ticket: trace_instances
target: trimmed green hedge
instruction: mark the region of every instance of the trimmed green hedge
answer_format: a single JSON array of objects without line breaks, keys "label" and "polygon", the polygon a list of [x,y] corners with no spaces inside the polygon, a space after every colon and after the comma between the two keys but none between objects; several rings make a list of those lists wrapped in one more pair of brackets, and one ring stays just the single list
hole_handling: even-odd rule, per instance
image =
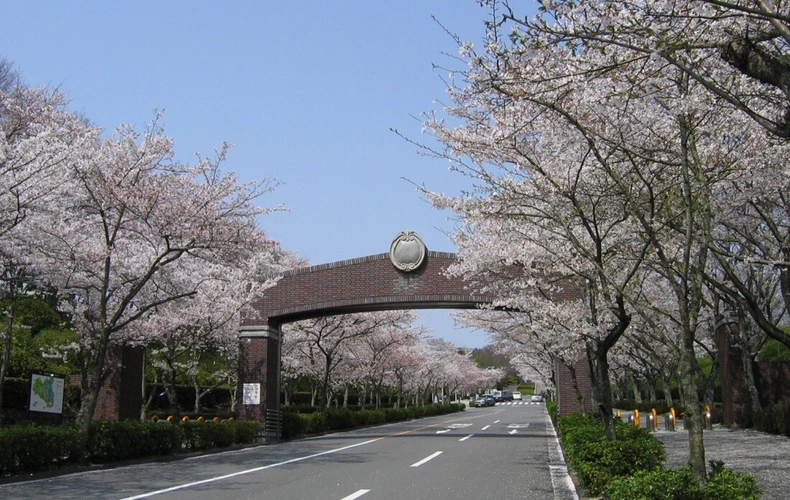
[{"label": "trimmed green hedge", "polygon": [[45,470],[55,465],[79,462],[82,458],[82,441],[79,433],[74,427],[53,427],[33,425],[0,428],[0,475],[4,476],[28,472],[33,472]]},{"label": "trimmed green hedge", "polygon": [[262,429],[262,423],[255,421],[193,421],[173,423],[164,420],[153,422],[99,420],[92,423],[88,434],[84,438],[74,426],[60,426],[56,427],[32,425],[4,427],[0,429],[0,476],[5,476],[46,470],[78,462],[103,463],[160,456],[229,446],[233,444],[253,443]]},{"label": "trimmed green hedge", "polygon": [[[83,437],[74,426],[48,426],[32,425],[0,427],[0,476],[6,476],[41,471],[81,462],[104,463],[161,456],[226,447],[236,444],[254,443],[263,429],[263,424],[257,421],[213,420],[185,420],[177,422],[163,420],[142,422],[129,420],[120,422],[103,420],[93,422],[87,435]],[[417,406],[407,408],[353,411],[345,408],[332,408],[320,413],[303,413],[282,412],[282,439],[288,439],[304,435],[315,435],[333,431],[461,411],[465,408],[462,404]]]},{"label": "trimmed green hedge", "polygon": [[602,422],[586,415],[571,415],[559,419],[559,430],[568,461],[576,472],[582,485],[595,495],[600,494],[605,486],[615,477],[626,476],[642,470],[652,471],[661,466],[666,456],[663,443],[654,438],[647,429],[637,427],[617,421],[615,422],[618,439],[613,441],[606,439]]},{"label": "trimmed green hedge", "polygon": [[754,428],[760,431],[772,434],[781,435],[790,437],[790,404],[784,403],[779,403],[764,408],[759,412],[753,416],[753,420]]},{"label": "trimmed green hedge", "polygon": [[662,468],[651,471],[640,471],[631,476],[615,479],[605,487],[605,497],[609,500],[760,500],[761,491],[752,477],[746,474],[729,470],[715,469],[711,473],[705,486],[700,485],[693,475],[690,466],[677,469],[666,469]]},{"label": "trimmed green hedge", "polygon": [[653,436],[649,430],[615,420],[617,440],[612,441],[606,440],[602,422],[586,415],[576,414],[560,418],[558,422],[559,433],[568,463],[577,474],[582,487],[587,488],[592,495],[611,500],[752,500],[760,498],[760,490],[752,477],[745,474],[724,469],[724,463],[711,461],[711,473],[706,485],[701,485],[694,477],[689,467],[674,470],[662,468],[665,457],[664,445]]}]

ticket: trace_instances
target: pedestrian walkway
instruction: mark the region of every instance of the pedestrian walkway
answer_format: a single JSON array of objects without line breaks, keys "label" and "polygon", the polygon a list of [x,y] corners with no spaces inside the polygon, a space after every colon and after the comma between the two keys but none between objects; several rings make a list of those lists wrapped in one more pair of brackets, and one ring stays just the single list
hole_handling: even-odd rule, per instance
[{"label": "pedestrian walkway", "polygon": [[[758,485],[763,491],[762,499],[782,499],[790,497],[790,438],[763,433],[747,429],[732,430],[714,424],[712,430],[705,430],[703,435],[706,461],[716,460],[724,462],[725,468],[745,473],[754,477]],[[655,433],[656,437],[665,444],[667,456],[665,466],[669,468],[679,468],[686,464],[689,458],[688,432],[682,429],[673,432],[662,430]]]}]

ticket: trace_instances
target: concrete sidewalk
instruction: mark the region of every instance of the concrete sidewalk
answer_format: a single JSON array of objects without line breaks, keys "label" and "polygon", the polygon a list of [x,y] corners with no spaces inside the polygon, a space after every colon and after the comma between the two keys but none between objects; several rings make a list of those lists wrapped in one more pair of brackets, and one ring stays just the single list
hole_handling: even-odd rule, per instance
[{"label": "concrete sidewalk", "polygon": [[[724,462],[725,468],[746,473],[754,477],[758,485],[763,491],[762,498],[767,500],[790,498],[790,438],[767,434],[747,429],[732,430],[715,425],[712,430],[705,430],[703,435],[706,461],[717,460]],[[688,462],[689,455],[688,434],[686,430],[680,429],[676,431],[657,431],[654,435],[665,444],[667,455],[665,466],[669,468],[680,468]]]}]

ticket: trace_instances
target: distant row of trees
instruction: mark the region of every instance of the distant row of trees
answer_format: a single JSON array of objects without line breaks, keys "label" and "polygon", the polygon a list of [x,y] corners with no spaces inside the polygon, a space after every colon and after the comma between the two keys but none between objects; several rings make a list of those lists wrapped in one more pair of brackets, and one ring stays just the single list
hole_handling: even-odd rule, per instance
[{"label": "distant row of trees", "polygon": [[306,381],[312,396],[311,405],[323,407],[331,404],[346,405],[350,393],[357,394],[362,405],[367,401],[376,408],[381,407],[384,398],[396,406],[428,402],[439,398],[478,393],[495,386],[505,378],[506,369],[479,366],[473,357],[473,352],[458,348],[446,341],[427,336],[423,328],[414,326],[416,315],[410,311],[387,311],[319,318],[284,325],[284,337],[281,381],[286,398]]}]

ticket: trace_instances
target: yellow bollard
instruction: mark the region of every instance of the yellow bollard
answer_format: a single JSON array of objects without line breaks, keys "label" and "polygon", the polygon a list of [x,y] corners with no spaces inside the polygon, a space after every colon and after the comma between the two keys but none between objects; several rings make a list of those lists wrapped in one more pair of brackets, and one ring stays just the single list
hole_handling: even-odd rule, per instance
[{"label": "yellow bollard", "polygon": [[651,411],[652,415],[652,427],[654,427],[650,430],[656,431],[658,427],[657,411],[654,407]]},{"label": "yellow bollard", "polygon": [[640,427],[641,425],[640,417],[638,408],[637,410],[636,408],[634,411],[634,424],[636,427]]}]

